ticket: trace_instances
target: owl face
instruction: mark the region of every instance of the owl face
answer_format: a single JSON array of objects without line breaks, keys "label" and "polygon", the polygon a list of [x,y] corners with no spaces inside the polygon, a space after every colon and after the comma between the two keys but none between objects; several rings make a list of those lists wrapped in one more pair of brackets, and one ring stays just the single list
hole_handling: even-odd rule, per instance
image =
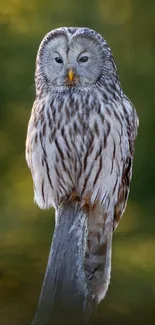
[{"label": "owl face", "polygon": [[105,41],[99,34],[94,31],[87,28],[60,28],[48,33],[43,40],[38,51],[37,62],[37,66],[44,79],[47,84],[52,87],[64,87],[68,88],[72,87],[76,88],[80,87],[84,88],[95,84],[99,80],[101,75],[106,72],[109,65],[109,57],[111,53],[110,50]]}]

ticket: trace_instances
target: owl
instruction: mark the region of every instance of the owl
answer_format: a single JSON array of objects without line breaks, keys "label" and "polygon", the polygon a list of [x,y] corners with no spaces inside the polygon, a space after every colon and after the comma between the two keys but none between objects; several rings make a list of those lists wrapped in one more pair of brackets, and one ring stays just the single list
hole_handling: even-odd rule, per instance
[{"label": "owl", "polygon": [[[81,263],[85,276],[93,297],[99,302],[105,297],[110,280],[112,241],[113,233],[116,228],[125,209],[128,198],[132,173],[135,140],[137,135],[138,119],[136,111],[131,102],[123,92],[120,83],[115,62],[110,47],[102,36],[95,31],[88,28],[71,28],[67,27],[53,30],[48,33],[41,42],[37,55],[35,76],[36,96],[28,126],[26,145],[26,158],[28,166],[31,170],[34,187],[34,200],[41,209],[55,208],[56,226],[61,218],[78,219],[78,213],[85,216],[87,224],[87,232],[85,233],[84,256]],[[72,228],[76,236],[81,230]],[[74,204],[78,210],[74,214]],[[72,240],[63,238],[63,230],[61,240]]]}]

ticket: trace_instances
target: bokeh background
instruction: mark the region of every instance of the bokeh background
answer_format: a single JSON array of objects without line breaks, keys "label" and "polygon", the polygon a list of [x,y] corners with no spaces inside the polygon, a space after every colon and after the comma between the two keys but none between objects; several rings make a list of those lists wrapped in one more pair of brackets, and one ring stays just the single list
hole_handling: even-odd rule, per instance
[{"label": "bokeh background", "polygon": [[103,324],[131,324],[136,325],[155,324],[155,210],[154,206],[155,196],[155,98],[155,0],[127,0],[31,0],[27,1],[19,0],[0,0],[0,61],[1,65],[0,82],[0,207],[0,325],[25,325],[31,323],[36,309],[47,261],[54,224],[53,210],[47,211],[41,211],[33,202],[33,190],[31,176],[25,161],[25,140],[28,121],[34,97],[34,74],[36,53],[40,42],[45,34],[52,29],[61,26],[88,26],[102,33],[112,49],[117,65],[122,86],[125,92],[135,105],[140,118],[139,136],[137,140],[131,192],[128,206],[124,216],[114,236],[113,245],[112,278],[110,287],[105,300],[100,304],[96,319]]}]

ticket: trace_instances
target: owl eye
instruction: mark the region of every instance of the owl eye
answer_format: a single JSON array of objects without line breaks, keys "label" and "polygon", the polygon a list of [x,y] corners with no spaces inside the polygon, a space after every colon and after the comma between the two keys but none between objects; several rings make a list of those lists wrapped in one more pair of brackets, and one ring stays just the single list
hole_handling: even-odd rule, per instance
[{"label": "owl eye", "polygon": [[88,56],[84,56],[79,59],[79,61],[83,63],[84,63],[88,61]]},{"label": "owl eye", "polygon": [[55,60],[58,64],[62,64],[63,62],[63,61],[60,57],[56,57]]}]

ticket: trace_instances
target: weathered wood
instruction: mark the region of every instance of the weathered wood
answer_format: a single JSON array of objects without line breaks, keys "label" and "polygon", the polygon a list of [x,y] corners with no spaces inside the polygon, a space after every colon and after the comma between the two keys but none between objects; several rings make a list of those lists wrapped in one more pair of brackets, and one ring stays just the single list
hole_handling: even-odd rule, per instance
[{"label": "weathered wood", "polygon": [[64,203],[59,210],[52,245],[50,251],[47,268],[41,293],[38,307],[35,318],[32,325],[79,324],[85,324],[89,321],[89,317],[91,312],[95,306],[95,302],[92,297],[85,275],[84,268],[84,260],[85,254],[88,223],[87,214],[82,211],[78,203]]}]

